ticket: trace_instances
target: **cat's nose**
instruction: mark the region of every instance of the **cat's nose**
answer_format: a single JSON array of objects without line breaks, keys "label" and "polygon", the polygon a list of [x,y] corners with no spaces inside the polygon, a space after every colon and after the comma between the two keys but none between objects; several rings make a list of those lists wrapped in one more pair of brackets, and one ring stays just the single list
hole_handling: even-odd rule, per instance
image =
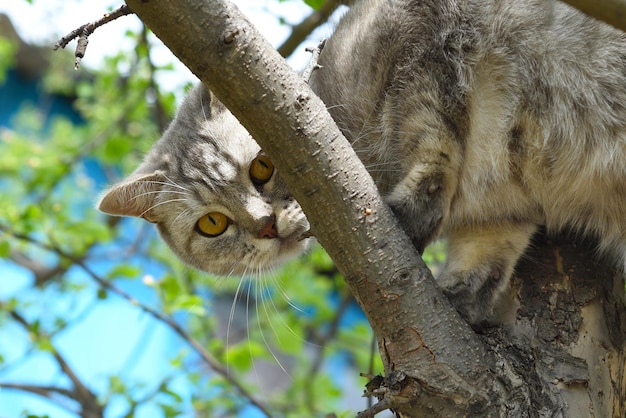
[{"label": "cat's nose", "polygon": [[276,224],[276,215],[272,215],[266,217],[262,220],[264,225],[259,231],[257,235],[258,238],[264,238],[269,239],[276,238],[278,235]]}]

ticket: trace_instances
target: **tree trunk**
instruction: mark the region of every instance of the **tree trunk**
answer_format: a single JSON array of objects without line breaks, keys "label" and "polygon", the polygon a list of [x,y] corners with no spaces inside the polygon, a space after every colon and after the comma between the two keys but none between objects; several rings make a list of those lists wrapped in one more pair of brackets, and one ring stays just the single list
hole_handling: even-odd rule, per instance
[{"label": "tree trunk", "polygon": [[[605,348],[616,358],[613,376],[590,379],[595,370],[584,375],[582,362],[561,349],[571,343],[546,341],[534,328],[541,323],[534,316],[534,305],[527,305],[526,292],[519,291],[521,304],[519,320],[509,311],[510,325],[478,335],[463,321],[441,293],[430,273],[381,199],[371,178],[316,96],[241,14],[228,1],[208,0],[126,0],[129,6],[194,74],[201,79],[243,124],[275,163],[288,186],[307,214],[314,234],[338,266],[374,329],[385,366],[386,378],[374,381],[369,387],[383,399],[383,403],[406,416],[560,416],[569,400],[564,394],[581,392],[585,382],[616,382],[611,391],[607,383],[593,393],[602,391],[606,405],[621,396],[618,408],[624,408],[624,325],[607,344],[620,344],[618,349],[610,345]],[[594,364],[604,364],[593,350]],[[623,314],[623,307],[616,300],[614,306]],[[518,289],[527,289],[516,281]]]},{"label": "tree trunk", "polygon": [[496,330],[485,334],[499,344],[510,346],[503,351],[511,353],[506,356],[530,385],[525,390],[537,391],[532,397],[535,411],[541,415],[575,417],[626,417],[626,301],[623,275],[612,268],[610,263],[593,256],[595,246],[590,242],[578,242],[572,237],[565,235],[546,240],[545,235],[541,233],[518,265],[511,289],[499,315],[502,325]]}]

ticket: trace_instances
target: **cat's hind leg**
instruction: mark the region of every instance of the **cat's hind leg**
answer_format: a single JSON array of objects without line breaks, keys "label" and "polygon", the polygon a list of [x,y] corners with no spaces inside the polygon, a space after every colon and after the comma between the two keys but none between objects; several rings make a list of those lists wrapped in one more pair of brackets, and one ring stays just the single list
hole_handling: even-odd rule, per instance
[{"label": "cat's hind leg", "polygon": [[528,223],[501,223],[486,225],[473,225],[452,231],[448,237],[448,257],[444,268],[437,280],[443,291],[461,314],[472,324],[478,324],[490,318],[502,292],[506,290],[516,263],[527,247],[533,234],[537,229],[536,225]]}]

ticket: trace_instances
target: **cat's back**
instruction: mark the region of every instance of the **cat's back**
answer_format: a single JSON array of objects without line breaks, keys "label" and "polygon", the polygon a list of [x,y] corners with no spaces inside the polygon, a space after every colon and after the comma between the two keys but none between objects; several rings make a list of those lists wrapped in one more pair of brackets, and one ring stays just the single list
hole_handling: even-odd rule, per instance
[{"label": "cat's back", "polygon": [[[326,46],[320,60],[323,70],[313,73],[311,85],[337,115],[341,124],[356,126],[376,116],[373,111],[381,109],[381,102],[389,91],[427,83],[432,76],[441,84],[449,84],[438,93],[461,96],[469,94],[473,77],[483,64],[504,66],[511,83],[517,83],[520,89],[527,92],[538,83],[547,83],[546,79],[572,84],[565,87],[578,89],[574,79],[623,79],[626,40],[623,33],[586,16],[573,8],[554,0],[362,0],[353,5]],[[546,97],[533,97],[528,100],[546,101]],[[349,130],[348,137],[357,135]],[[406,96],[415,93],[407,89]]]},{"label": "cat's back", "polygon": [[339,26],[320,57],[321,70],[315,72],[310,81],[384,193],[388,193],[413,170],[416,161],[424,161],[423,143],[448,135],[461,156],[450,163],[458,165],[455,196],[450,222],[487,221],[511,216],[529,219],[556,227],[573,224],[603,235],[613,229],[619,237],[626,228],[626,169],[626,40],[623,33],[595,20],[556,0],[364,0],[357,2]]}]

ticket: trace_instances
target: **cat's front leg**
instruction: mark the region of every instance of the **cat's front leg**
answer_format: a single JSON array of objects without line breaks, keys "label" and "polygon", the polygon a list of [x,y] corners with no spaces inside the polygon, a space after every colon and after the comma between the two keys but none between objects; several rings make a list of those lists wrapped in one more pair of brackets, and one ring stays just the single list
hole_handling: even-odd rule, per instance
[{"label": "cat's front leg", "polygon": [[444,268],[437,281],[444,292],[462,315],[472,324],[477,324],[490,319],[501,295],[507,288],[516,263],[527,247],[532,236],[537,229],[536,225],[528,223],[501,223],[488,225],[471,225],[453,231],[448,238],[448,257]]},{"label": "cat's front leg", "polygon": [[409,236],[417,250],[422,253],[425,246],[437,236],[442,225],[448,215],[452,198],[456,189],[458,175],[456,171],[458,166],[459,152],[450,144],[446,147],[441,144],[441,148],[428,150],[420,149],[419,161],[415,162],[407,173],[385,198],[386,202],[391,208],[405,231]]}]

